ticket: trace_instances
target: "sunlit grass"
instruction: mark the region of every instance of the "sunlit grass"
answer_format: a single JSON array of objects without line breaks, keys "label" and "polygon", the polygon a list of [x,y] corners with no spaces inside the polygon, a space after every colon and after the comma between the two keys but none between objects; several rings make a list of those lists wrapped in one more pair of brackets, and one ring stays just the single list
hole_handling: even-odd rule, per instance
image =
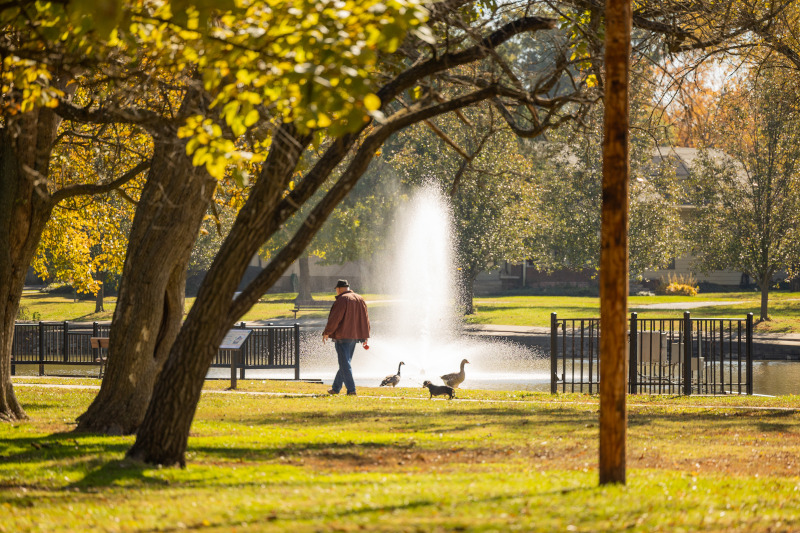
[{"label": "sunlit grass", "polygon": [[[480,324],[497,324],[546,327],[550,325],[550,315],[553,311],[563,318],[590,318],[599,316],[599,298],[593,297],[520,296],[475,298],[476,314],[466,318],[467,323]],[[760,293],[743,292],[739,293],[715,293],[701,294],[695,297],[667,296],[633,296],[629,298],[629,309],[635,310],[640,318],[681,318],[685,309],[663,310],[643,309],[638,307],[644,305],[687,302],[692,303],[705,301],[742,302],[716,306],[707,306],[688,309],[694,316],[744,318],[751,311],[757,319],[760,312]],[[800,293],[777,292],[770,295],[770,321],[755,324],[757,332],[790,333],[800,333]]]},{"label": "sunlit grass", "polygon": [[[70,296],[43,293],[38,291],[27,291],[22,296],[21,305],[29,316],[37,315],[37,320],[48,321],[111,321],[116,304],[116,297],[106,297],[104,301],[104,312],[94,313],[95,302],[91,300],[75,300]],[[240,319],[246,321],[267,321],[271,319],[284,319],[293,318],[294,299],[297,293],[275,293],[265,295]],[[329,313],[327,308],[301,310],[299,317],[325,317]],[[380,301],[385,298],[381,295],[365,294],[364,297],[373,302],[371,307],[378,309],[386,304]],[[314,293],[313,297],[321,302],[329,301],[332,305],[335,294],[331,293]],[[185,313],[189,310],[194,303],[195,297],[187,297],[185,301]]]},{"label": "sunlit grass", "polygon": [[[134,438],[71,434],[74,419],[92,400],[95,391],[24,387],[18,378],[16,390],[32,420],[22,423],[0,425],[0,503],[5,511],[0,531],[156,531],[194,528],[211,531],[585,531],[791,531],[800,527],[799,489],[800,413],[794,410],[757,410],[761,407],[800,407],[799,398],[676,398],[643,396],[629,398],[628,486],[597,487],[597,398],[579,395],[554,396],[531,392],[461,391],[473,401],[422,400],[418,389],[359,389],[360,397],[324,396],[322,385],[264,381],[240,381],[240,389],[281,394],[273,396],[207,392],[202,399],[191,432],[187,469],[155,468],[124,460],[124,454]],[[208,382],[207,389],[221,389],[220,382]],[[75,381],[49,379],[50,384]],[[284,396],[295,392],[315,396]]]}]

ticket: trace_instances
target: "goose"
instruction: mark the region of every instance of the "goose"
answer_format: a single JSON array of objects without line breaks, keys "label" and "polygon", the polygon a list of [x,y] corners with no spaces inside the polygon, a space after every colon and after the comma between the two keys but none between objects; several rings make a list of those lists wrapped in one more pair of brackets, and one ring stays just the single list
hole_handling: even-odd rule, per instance
[{"label": "goose", "polygon": [[398,366],[397,374],[393,375],[386,376],[381,383],[380,386],[388,386],[390,385],[394,387],[399,383],[400,377],[400,367],[405,363],[401,361]]},{"label": "goose", "polygon": [[465,376],[464,365],[469,364],[469,360],[463,359],[460,365],[460,372],[447,374],[441,376],[442,381],[448,386],[456,388],[465,380]]}]

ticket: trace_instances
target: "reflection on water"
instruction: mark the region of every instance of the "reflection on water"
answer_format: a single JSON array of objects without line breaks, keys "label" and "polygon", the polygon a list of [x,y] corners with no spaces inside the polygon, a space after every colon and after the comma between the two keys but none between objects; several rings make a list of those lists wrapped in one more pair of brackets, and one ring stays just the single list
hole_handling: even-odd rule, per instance
[{"label": "reflection on water", "polygon": [[753,374],[754,394],[779,395],[796,394],[800,394],[800,362],[782,361],[758,361],[753,363]]}]

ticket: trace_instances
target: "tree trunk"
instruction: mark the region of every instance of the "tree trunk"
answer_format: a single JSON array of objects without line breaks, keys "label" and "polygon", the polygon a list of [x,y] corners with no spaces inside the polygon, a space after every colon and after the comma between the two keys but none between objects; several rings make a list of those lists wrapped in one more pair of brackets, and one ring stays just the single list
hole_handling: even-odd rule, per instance
[{"label": "tree trunk", "polygon": [[626,400],[627,360],[626,354],[627,302],[629,287],[629,263],[628,240],[629,212],[629,107],[628,97],[631,19],[631,0],[607,0],[605,18],[607,23],[605,43],[605,104],[603,154],[603,177],[600,266],[600,312],[602,332],[599,349],[602,359],[600,367],[600,407],[599,484],[626,483],[626,437],[627,423]]},{"label": "tree trunk", "polygon": [[11,200],[16,196],[9,194],[7,174],[4,168],[0,180],[0,276],[4,281],[0,286],[0,322],[2,326],[0,333],[0,349],[2,353],[0,360],[0,420],[13,421],[28,418],[15,396],[11,379],[11,352],[16,318],[23,289],[26,271],[34,253],[26,245],[26,231],[18,223],[25,219],[40,227],[38,234],[44,226],[44,222],[39,220],[43,216],[32,209],[30,203],[18,204],[16,209],[12,209]]},{"label": "tree trunk", "polygon": [[99,281],[98,279],[99,286],[98,290],[95,296],[95,313],[104,312],[104,286],[106,278],[106,274],[107,273],[103,272],[98,273]]},{"label": "tree trunk", "polygon": [[761,279],[760,286],[761,293],[760,316],[759,321],[766,321],[770,320],[768,313],[768,302],[770,286],[772,275],[768,274]]},{"label": "tree trunk", "polygon": [[299,292],[295,302],[298,304],[302,304],[314,302],[311,290],[311,281],[310,274],[309,257],[306,255],[298,259],[300,275],[299,273]]},{"label": "tree trunk", "polygon": [[462,292],[464,315],[470,315],[474,314],[474,285],[475,275],[465,273],[462,280]]},{"label": "tree trunk", "polygon": [[308,139],[294,136],[284,131],[276,135],[261,174],[203,281],[194,304],[173,346],[153,391],[153,397],[128,456],[145,462],[164,465],[185,464],[184,456],[190,428],[200,396],[207,371],[226,332],[234,323],[229,317],[232,299],[251,259],[263,242],[265,229],[274,217],[274,210],[281,198],[283,188],[290,179]]},{"label": "tree trunk", "polygon": [[134,216],[125,262],[110,334],[108,365],[99,393],[86,412],[79,416],[76,430],[113,434],[131,434],[136,432],[145,414],[156,378],[180,329],[184,308],[184,293],[187,264],[204,215],[212,198],[216,182],[202,167],[194,167],[186,152],[185,143],[173,138],[157,140],[150,171]]},{"label": "tree trunk", "polygon": [[11,421],[28,418],[15,396],[11,380],[11,352],[15,323],[27,270],[35,253],[43,230],[52,210],[52,205],[43,178],[47,178],[51,151],[59,121],[51,109],[41,109],[22,115],[13,120],[7,117],[5,127],[0,127],[0,281],[0,357],[0,420]]}]

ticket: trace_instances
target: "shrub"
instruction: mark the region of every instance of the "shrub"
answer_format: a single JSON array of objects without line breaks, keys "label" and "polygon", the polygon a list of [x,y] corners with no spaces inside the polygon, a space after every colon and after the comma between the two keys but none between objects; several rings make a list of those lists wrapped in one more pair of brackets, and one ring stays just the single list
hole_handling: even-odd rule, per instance
[{"label": "shrub", "polygon": [[682,275],[676,276],[670,275],[666,282],[662,279],[656,291],[657,294],[664,295],[696,296],[699,291],[699,287],[696,278],[691,274],[687,276]]},{"label": "shrub", "polygon": [[22,322],[35,322],[41,319],[40,313],[35,311],[32,314],[27,306],[19,306],[17,314],[16,320]]}]

